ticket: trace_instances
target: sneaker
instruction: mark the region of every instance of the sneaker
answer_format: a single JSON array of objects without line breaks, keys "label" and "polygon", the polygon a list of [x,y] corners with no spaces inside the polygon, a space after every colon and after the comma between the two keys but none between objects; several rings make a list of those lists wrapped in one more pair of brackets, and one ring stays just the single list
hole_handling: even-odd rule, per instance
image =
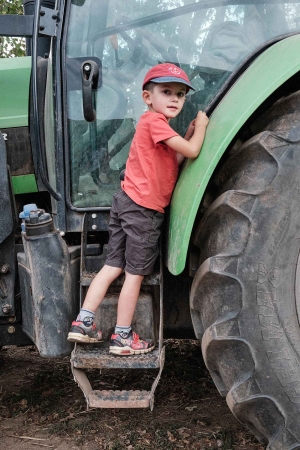
[{"label": "sneaker", "polygon": [[122,337],[120,334],[112,334],[110,342],[109,352],[116,355],[124,356],[129,355],[142,354],[147,353],[153,350],[155,346],[154,342],[150,340],[143,340],[138,337],[140,336],[131,330],[126,336],[124,333]]},{"label": "sneaker", "polygon": [[71,342],[86,343],[95,343],[103,341],[102,332],[97,329],[95,323],[91,324],[87,324],[82,321],[73,321],[71,325],[70,331],[68,334],[67,340]]}]

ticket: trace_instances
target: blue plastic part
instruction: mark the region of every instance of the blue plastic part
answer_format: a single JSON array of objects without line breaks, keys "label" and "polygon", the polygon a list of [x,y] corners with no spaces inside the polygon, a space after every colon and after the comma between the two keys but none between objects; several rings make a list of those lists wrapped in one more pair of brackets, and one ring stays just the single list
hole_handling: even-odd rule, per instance
[{"label": "blue plastic part", "polygon": [[19,218],[23,219],[22,220],[21,227],[23,229],[21,230],[25,232],[25,220],[28,216],[29,217],[31,211],[34,211],[38,209],[37,205],[35,204],[26,204],[25,206],[24,204],[23,211],[19,214]]}]

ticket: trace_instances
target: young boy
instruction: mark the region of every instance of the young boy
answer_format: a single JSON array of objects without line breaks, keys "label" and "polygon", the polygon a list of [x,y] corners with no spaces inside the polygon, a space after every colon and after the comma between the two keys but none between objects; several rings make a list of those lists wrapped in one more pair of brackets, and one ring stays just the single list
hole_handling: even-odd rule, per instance
[{"label": "young boy", "polygon": [[180,113],[184,105],[186,92],[193,88],[185,72],[173,64],[166,63],[152,67],[144,77],[142,98],[148,107],[148,111],[142,115],[138,123],[126,165],[125,179],[121,184],[121,190],[114,195],[110,216],[108,249],[106,262],[91,284],[77,319],[72,324],[68,337],[70,342],[91,343],[102,341],[102,333],[96,327],[94,320],[95,313],[111,283],[125,270],[125,280],[119,297],[116,328],[110,339],[110,353],[121,355],[143,354],[152,351],[156,345],[150,340],[143,340],[130,328],[143,278],[153,271],[154,264],[159,252],[158,245],[161,227],[164,219],[164,208],[169,204],[178,174],[178,167],[185,158],[196,158],[200,152],[209,119],[204,112],[199,112],[196,118],[192,121],[184,138],[180,137],[169,125],[169,121]]}]

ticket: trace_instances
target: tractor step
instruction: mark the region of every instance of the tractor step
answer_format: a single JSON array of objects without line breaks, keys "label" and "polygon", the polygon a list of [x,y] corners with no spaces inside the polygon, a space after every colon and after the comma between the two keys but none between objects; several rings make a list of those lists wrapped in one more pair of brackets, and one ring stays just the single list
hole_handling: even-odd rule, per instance
[{"label": "tractor step", "polygon": [[89,403],[90,407],[111,408],[149,408],[151,400],[151,391],[114,391],[110,390],[96,391],[96,390],[91,392],[89,396]]},{"label": "tractor step", "polygon": [[[160,283],[160,274],[158,273],[154,273],[149,275],[145,276],[142,284],[143,286],[148,285],[148,286],[155,285],[159,285]],[[92,282],[98,272],[86,272],[86,271],[82,273],[80,283],[81,281],[81,286],[88,287]],[[122,286],[124,282],[125,278],[125,274],[121,274],[112,284],[112,286]]]},{"label": "tractor step", "polygon": [[71,362],[75,368],[88,369],[98,368],[101,369],[122,369],[126,368],[147,369],[154,369],[160,367],[160,353],[158,349],[156,349],[151,352],[142,355],[124,356],[117,356],[108,353],[109,343],[105,343],[103,344],[76,344],[71,356]]},{"label": "tractor step", "polygon": [[[148,408],[153,409],[154,401],[154,392],[159,381],[163,369],[165,357],[165,349],[163,345],[163,328],[162,277],[159,268],[156,272],[144,278],[132,322],[132,326],[136,333],[143,338],[156,341],[158,336],[158,343],[156,348],[151,352],[142,355],[120,356],[109,354],[109,341],[115,327],[117,316],[117,308],[120,289],[124,281],[124,274],[117,278],[105,296],[96,312],[94,320],[98,328],[102,331],[105,341],[97,344],[75,344],[71,357],[71,368],[75,381],[83,391],[87,404],[87,408]],[[150,391],[144,390],[101,390],[93,389],[85,371],[91,369],[157,369],[153,376],[154,380]],[[84,218],[81,246],[80,277],[80,307],[83,303],[88,288],[105,261],[107,246],[98,244],[89,244],[88,239],[91,214],[86,214]],[[160,259],[158,266],[162,267],[162,257],[160,253]]]},{"label": "tractor step", "polygon": [[[107,354],[108,350],[107,346],[103,348],[91,345],[84,345],[76,344],[71,356],[71,366],[74,379],[83,392],[85,396],[88,408],[148,408],[153,409],[154,403],[154,393],[160,379],[164,364],[165,358],[165,346],[161,350],[156,349],[149,354],[125,357],[117,357]],[[89,368],[130,369],[148,369],[159,368],[159,371],[153,383],[150,391],[142,390],[93,390],[91,385],[83,369],[91,369]]]}]

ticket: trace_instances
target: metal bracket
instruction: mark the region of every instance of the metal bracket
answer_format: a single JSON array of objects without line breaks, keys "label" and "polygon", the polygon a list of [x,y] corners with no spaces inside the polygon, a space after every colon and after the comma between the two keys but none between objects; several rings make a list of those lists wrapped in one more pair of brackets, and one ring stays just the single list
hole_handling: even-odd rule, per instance
[{"label": "metal bracket", "polygon": [[[10,15],[0,15],[0,36],[33,37],[33,31],[34,15],[29,15],[21,16],[12,14]],[[40,11],[39,24],[39,28],[38,32],[40,35],[44,35],[52,37],[57,35],[57,24],[60,20],[59,11],[44,7],[40,7]]]},{"label": "metal bracket", "polygon": [[52,36],[50,37],[56,36],[57,28],[57,23],[58,23],[60,19],[59,15],[59,11],[48,8],[42,7],[40,11],[39,34],[43,35]]},{"label": "metal bracket", "polygon": [[160,368],[159,372],[152,385],[150,393],[150,399],[149,406],[151,411],[153,410],[154,404],[154,396],[155,390],[158,384],[164,367],[165,361],[165,347],[162,347],[160,353]]},{"label": "metal bracket", "polygon": [[13,14],[0,14],[0,36],[26,37],[32,37],[33,31],[33,16],[24,16]]}]

